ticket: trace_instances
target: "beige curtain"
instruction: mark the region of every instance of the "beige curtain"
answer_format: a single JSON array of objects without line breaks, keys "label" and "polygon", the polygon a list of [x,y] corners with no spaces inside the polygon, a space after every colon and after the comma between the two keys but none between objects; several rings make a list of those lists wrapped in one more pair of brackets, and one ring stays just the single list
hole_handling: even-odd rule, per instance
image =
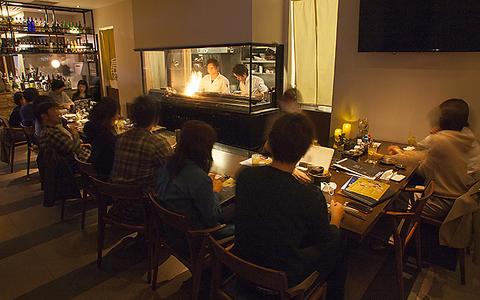
[{"label": "beige curtain", "polygon": [[303,0],[301,1],[292,1],[291,4],[293,26],[291,35],[294,47],[290,47],[291,54],[289,58],[294,61],[289,63],[294,65],[295,76],[294,77],[295,85],[301,93],[302,97],[301,101],[305,104],[332,106],[335,57],[338,8],[338,0]]},{"label": "beige curtain", "polygon": [[145,92],[148,93],[152,89],[159,89],[167,86],[166,77],[165,54],[163,51],[147,51],[143,52],[144,58],[144,68],[145,88]]},{"label": "beige curtain", "polygon": [[113,29],[99,30],[100,40],[100,51],[101,57],[103,78],[105,79],[105,83],[113,88],[117,88],[117,65],[115,49],[114,33]]}]

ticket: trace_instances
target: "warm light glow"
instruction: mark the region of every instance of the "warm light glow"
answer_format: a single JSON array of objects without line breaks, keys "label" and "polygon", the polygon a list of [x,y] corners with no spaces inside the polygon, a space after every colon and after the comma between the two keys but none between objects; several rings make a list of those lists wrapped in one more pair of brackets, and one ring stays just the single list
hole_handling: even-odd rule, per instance
[{"label": "warm light glow", "polygon": [[335,129],[334,133],[334,137],[336,137],[336,138],[342,135],[342,129],[338,128],[336,129]]},{"label": "warm light glow", "polygon": [[191,75],[190,79],[184,92],[184,94],[188,96],[192,96],[197,92],[198,92],[202,78],[202,73],[198,71],[197,72],[193,71]]},{"label": "warm light glow", "polygon": [[59,60],[55,59],[51,61],[51,66],[56,69],[60,67],[61,64]]},{"label": "warm light glow", "polygon": [[350,138],[351,128],[351,124],[349,123],[344,123],[342,126],[342,131],[345,135],[345,136],[347,139]]}]

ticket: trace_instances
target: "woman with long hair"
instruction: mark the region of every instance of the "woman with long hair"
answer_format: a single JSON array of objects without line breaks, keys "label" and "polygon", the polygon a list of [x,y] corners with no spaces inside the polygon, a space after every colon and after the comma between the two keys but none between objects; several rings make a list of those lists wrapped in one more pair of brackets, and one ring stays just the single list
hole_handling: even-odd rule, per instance
[{"label": "woman with long hair", "polygon": [[90,157],[90,161],[94,166],[99,176],[105,178],[109,178],[113,163],[116,138],[116,134],[114,130],[114,124],[118,117],[118,111],[117,102],[111,98],[105,97],[97,104],[94,107],[90,113],[89,120],[84,126],[85,142],[90,143],[92,147],[92,152]]},{"label": "woman with long hair", "polygon": [[[211,179],[208,175],[213,162],[212,153],[212,149],[217,137],[215,130],[209,125],[201,121],[192,120],[185,123],[181,131],[180,138],[174,153],[168,160],[165,166],[160,174],[157,186],[157,192],[160,203],[168,209],[186,216],[190,219],[192,226],[196,229],[201,229],[210,228],[218,225],[221,214],[221,208],[219,202],[218,192],[222,190],[222,182],[219,180]],[[226,230],[223,234],[228,235]]]},{"label": "woman with long hair", "polygon": [[79,80],[77,84],[77,90],[72,96],[72,100],[76,100],[85,99],[91,98],[91,95],[89,93],[89,89],[87,81],[83,80]]}]

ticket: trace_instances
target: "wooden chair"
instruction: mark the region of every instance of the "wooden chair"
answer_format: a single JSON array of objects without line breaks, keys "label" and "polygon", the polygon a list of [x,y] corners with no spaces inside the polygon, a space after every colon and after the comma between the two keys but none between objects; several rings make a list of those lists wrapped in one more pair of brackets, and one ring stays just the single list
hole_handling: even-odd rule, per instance
[{"label": "wooden chair", "polygon": [[[460,281],[462,285],[466,285],[466,277],[465,262],[466,250],[468,249],[462,248],[457,250],[457,258],[460,269]],[[424,223],[440,228],[444,220],[440,220],[432,218],[425,216],[421,216],[421,221]]]},{"label": "wooden chair", "polygon": [[27,140],[23,139],[24,133],[22,128],[18,128],[10,127],[7,120],[1,117],[0,118],[0,127],[3,127],[6,132],[6,139],[5,141],[10,149],[10,155],[9,159],[10,165],[10,170],[12,174],[14,170],[15,156],[15,149],[20,146],[27,145]]},{"label": "wooden chair", "polygon": [[87,202],[89,197],[95,199],[96,192],[95,187],[91,178],[97,177],[97,173],[93,165],[90,163],[79,160],[75,154],[75,160],[80,171],[82,178],[81,182],[82,196],[82,212],[81,225],[81,229],[84,229],[85,225],[85,221]]},{"label": "wooden chair", "polygon": [[[159,251],[162,246],[168,248],[175,257],[180,261],[191,271],[193,284],[192,295],[192,299],[198,299],[200,288],[201,278],[203,270],[209,266],[211,261],[211,255],[208,254],[207,248],[208,236],[213,233],[225,227],[225,225],[221,225],[205,230],[193,230],[187,217],[168,210],[160,205],[156,202],[156,197],[153,193],[149,193],[149,201],[151,213],[152,229],[151,233],[154,240],[151,253],[153,254],[152,265],[153,272],[152,285],[152,289],[155,290],[157,278],[159,262]],[[185,239],[188,245],[188,254],[180,253],[179,249],[173,245],[165,238],[164,231],[164,226],[168,226],[172,229],[178,231]]]},{"label": "wooden chair", "polygon": [[38,147],[36,143],[35,134],[35,130],[33,126],[23,126],[22,124],[23,131],[26,139],[27,145],[27,176],[28,178],[30,174],[31,158],[31,153],[34,152],[38,154]]},{"label": "wooden chair", "polygon": [[[302,282],[294,287],[289,288],[286,274],[284,272],[263,267],[253,264],[233,254],[229,251],[231,247],[225,248],[219,244],[216,240],[210,237],[209,240],[210,247],[214,253],[214,257],[211,294],[210,299],[214,300],[219,299],[223,299],[227,300],[236,299],[226,290],[231,290],[232,284],[234,292],[238,292],[235,288],[235,280],[239,279],[245,282],[251,283],[255,286],[263,289],[267,289],[270,295],[276,295],[278,299],[284,300],[289,299],[301,300],[302,299],[325,299],[326,295],[327,286],[325,281],[319,280],[319,276],[318,272],[314,272]],[[224,279],[222,271],[223,267],[230,271],[229,276]],[[263,299],[265,293],[258,292],[258,299]],[[249,294],[248,299],[253,298]]]},{"label": "wooden chair", "polygon": [[[147,243],[149,242],[148,229],[148,222],[139,225],[126,223],[125,222],[107,214],[107,209],[106,198],[110,198],[114,201],[126,201],[130,200],[143,202],[144,208],[144,216],[145,220],[149,219],[146,207],[147,203],[147,197],[145,192],[139,187],[134,185],[118,184],[106,182],[100,180],[94,177],[90,177],[96,188],[97,193],[96,197],[98,205],[98,232],[97,255],[97,265],[100,269],[102,261],[102,254],[104,246],[105,232],[105,228],[106,224],[137,232],[146,236]],[[151,278],[151,261],[150,246],[147,246],[148,251],[147,256],[149,260],[148,267],[147,281],[150,282]]]},{"label": "wooden chair", "polygon": [[[388,240],[388,243],[392,245],[395,249],[396,261],[396,275],[399,291],[400,299],[405,299],[404,283],[403,278],[403,272],[404,256],[405,248],[413,236],[415,238],[416,258],[418,268],[422,269],[421,250],[421,241],[420,224],[422,211],[427,201],[432,195],[434,191],[434,182],[430,180],[425,189],[420,190],[411,188],[406,188],[404,191],[409,193],[410,199],[413,199],[414,193],[422,192],[422,196],[412,203],[412,208],[406,212],[390,211],[386,211],[385,214],[391,219],[392,225],[391,231],[393,238]],[[371,235],[375,238],[375,232]]]}]

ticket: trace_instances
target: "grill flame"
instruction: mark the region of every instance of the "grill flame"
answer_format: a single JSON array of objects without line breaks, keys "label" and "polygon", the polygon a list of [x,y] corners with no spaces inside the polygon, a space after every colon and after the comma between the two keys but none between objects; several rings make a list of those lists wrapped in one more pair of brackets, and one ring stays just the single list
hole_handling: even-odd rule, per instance
[{"label": "grill flame", "polygon": [[189,81],[184,92],[184,94],[188,96],[192,96],[197,92],[199,91],[200,85],[202,78],[202,74],[200,71],[194,72],[196,71],[192,71]]}]

